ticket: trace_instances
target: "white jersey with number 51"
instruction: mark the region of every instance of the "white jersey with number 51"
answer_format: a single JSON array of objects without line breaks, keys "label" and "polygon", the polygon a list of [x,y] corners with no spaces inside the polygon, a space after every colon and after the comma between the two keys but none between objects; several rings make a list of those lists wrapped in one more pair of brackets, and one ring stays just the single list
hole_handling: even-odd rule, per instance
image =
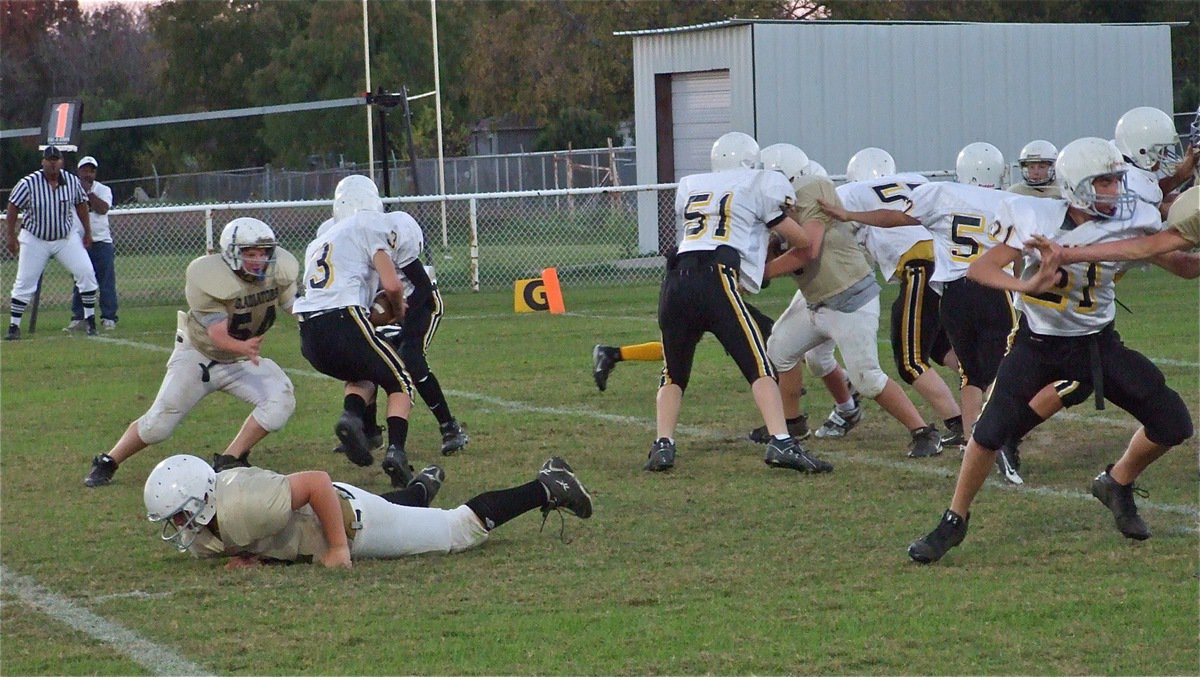
[{"label": "white jersey with number 51", "polygon": [[680,236],[679,252],[714,250],[725,244],[737,250],[741,257],[740,272],[741,287],[752,294],[760,290],[764,269],[769,227],[783,219],[795,198],[794,190],[783,174],[775,171],[748,169],[734,169],[720,172],[686,176],[680,181],[676,194],[675,208]]}]

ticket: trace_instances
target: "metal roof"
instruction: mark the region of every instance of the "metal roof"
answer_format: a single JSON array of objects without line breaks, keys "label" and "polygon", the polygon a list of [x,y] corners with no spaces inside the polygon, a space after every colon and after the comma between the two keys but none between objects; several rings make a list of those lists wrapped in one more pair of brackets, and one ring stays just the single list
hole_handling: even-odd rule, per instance
[{"label": "metal roof", "polygon": [[630,36],[634,37],[656,35],[684,33],[755,24],[856,25],[995,25],[999,26],[1032,25],[1094,25],[1117,26],[1153,26],[1164,25],[1172,27],[1186,27],[1190,22],[1182,21],[1142,22],[1138,23],[1103,22],[1092,24],[1066,23],[1060,24],[1050,23],[946,21],[892,20],[872,20],[866,21],[822,19],[814,20],[774,19],[743,19],[733,18],[724,20],[686,26],[651,29],[641,29],[625,31],[614,31],[613,36]]}]

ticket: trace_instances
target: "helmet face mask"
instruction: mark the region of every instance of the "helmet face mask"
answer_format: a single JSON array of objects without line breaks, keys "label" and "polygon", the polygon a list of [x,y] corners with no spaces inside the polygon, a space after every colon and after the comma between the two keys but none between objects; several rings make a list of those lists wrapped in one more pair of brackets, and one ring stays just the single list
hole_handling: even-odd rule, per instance
[{"label": "helmet face mask", "polygon": [[[1037,186],[1052,185],[1055,181],[1055,172],[1054,165],[1059,150],[1050,141],[1036,140],[1029,143],[1021,149],[1018,162],[1023,180],[1030,186]],[[1041,167],[1045,167],[1045,173],[1038,176],[1033,176],[1030,170],[1040,170]]]},{"label": "helmet face mask", "polygon": [[992,144],[984,142],[974,142],[964,147],[957,156],[956,165],[956,182],[988,188],[1002,189],[1007,168],[1001,151]]},{"label": "helmet face mask", "polygon": [[[1127,169],[1120,152],[1114,145],[1103,139],[1088,137],[1071,142],[1059,153],[1056,164],[1059,185],[1063,196],[1071,206],[1102,219],[1126,219],[1133,215],[1137,200],[1136,195],[1128,190],[1125,174]],[[1113,192],[1096,190],[1097,181],[1107,184],[1115,184]]]},{"label": "helmet face mask", "polygon": [[850,159],[847,165],[846,176],[848,181],[865,181],[896,174],[896,164],[894,158],[885,150],[874,147],[869,147],[856,152]]},{"label": "helmet face mask", "polygon": [[1182,158],[1182,148],[1171,117],[1161,110],[1150,107],[1138,107],[1127,112],[1118,121],[1115,132],[1115,142],[1120,152],[1139,168],[1150,171],[1161,169],[1169,173],[1173,172]]},{"label": "helmet face mask", "polygon": [[711,167],[713,172],[717,172],[745,168],[753,169],[758,168],[760,152],[758,144],[753,137],[741,132],[730,132],[723,135],[715,141],[710,152]]},{"label": "helmet face mask", "polygon": [[[234,272],[247,280],[260,281],[266,278],[275,261],[276,238],[271,228],[265,223],[257,219],[246,217],[231,220],[223,229],[219,241],[221,257]],[[243,250],[258,250],[249,252]]]},{"label": "helmet face mask", "polygon": [[383,213],[384,209],[377,187],[371,179],[362,175],[351,175],[341,180],[335,189],[332,215],[335,220],[341,220],[358,211],[371,211]]},{"label": "helmet face mask", "polygon": [[198,515],[205,505],[203,500],[191,497],[180,508],[161,521],[162,525],[161,539],[165,542],[170,543],[181,551],[186,551],[196,539],[202,527],[197,521]]},{"label": "helmet face mask", "polygon": [[155,467],[146,480],[143,497],[149,521],[162,523],[161,538],[183,552],[191,546],[203,526],[207,525],[216,515],[215,493],[216,475],[211,466],[195,456],[185,455],[175,455],[163,460]]}]

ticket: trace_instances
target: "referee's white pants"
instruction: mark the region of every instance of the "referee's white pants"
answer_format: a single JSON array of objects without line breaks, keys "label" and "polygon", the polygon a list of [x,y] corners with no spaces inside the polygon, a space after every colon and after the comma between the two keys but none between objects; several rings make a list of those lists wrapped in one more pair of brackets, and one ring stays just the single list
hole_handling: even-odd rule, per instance
[{"label": "referee's white pants", "polygon": [[872,398],[880,393],[887,384],[888,377],[880,367],[877,338],[880,307],[878,296],[849,314],[822,307],[815,311],[809,309],[802,294],[798,293],[775,324],[767,344],[768,355],[775,366],[782,372],[794,368],[808,351],[832,338],[840,351],[851,379],[863,395]]},{"label": "referee's white pants", "polygon": [[79,233],[73,231],[68,237],[52,241],[48,241],[38,238],[22,228],[18,236],[20,246],[17,272],[10,297],[26,302],[30,301],[37,289],[37,284],[51,256],[57,259],[72,273],[80,293],[95,292],[98,288],[97,278]]}]

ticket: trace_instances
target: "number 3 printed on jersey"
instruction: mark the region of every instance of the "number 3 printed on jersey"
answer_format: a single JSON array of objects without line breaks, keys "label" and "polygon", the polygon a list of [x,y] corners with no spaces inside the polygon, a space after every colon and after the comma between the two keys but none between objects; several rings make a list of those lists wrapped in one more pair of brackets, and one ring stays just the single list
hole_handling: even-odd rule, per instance
[{"label": "number 3 printed on jersey", "polygon": [[308,278],[307,283],[309,288],[318,289],[322,289],[328,286],[334,280],[334,271],[331,256],[333,243],[326,243],[321,249],[314,264],[316,267],[316,274]]},{"label": "number 3 printed on jersey", "polygon": [[684,211],[684,240],[695,240],[705,238],[708,234],[709,225],[713,225],[711,240],[728,240],[730,236],[729,227],[731,217],[733,194],[729,192],[724,193],[714,204],[712,192],[690,194]]}]

